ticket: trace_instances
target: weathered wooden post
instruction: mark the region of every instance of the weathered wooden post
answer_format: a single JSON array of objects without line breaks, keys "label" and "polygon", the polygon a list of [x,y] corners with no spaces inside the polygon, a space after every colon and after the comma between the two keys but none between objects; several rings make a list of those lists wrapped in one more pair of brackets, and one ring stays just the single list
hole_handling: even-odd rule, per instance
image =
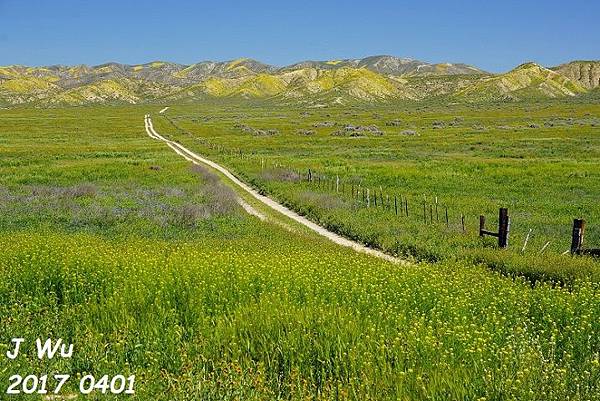
[{"label": "weathered wooden post", "polygon": [[311,183],[312,181],[312,173],[310,167],[308,170],[308,182]]},{"label": "weathered wooden post", "polygon": [[500,208],[499,213],[499,223],[498,240],[498,244],[500,248],[508,248],[508,240],[510,228],[510,219],[508,213],[508,208]]},{"label": "weathered wooden post", "polygon": [[580,254],[582,250],[583,246],[584,239],[585,225],[585,220],[581,219],[574,219],[573,226],[572,237],[571,250],[571,254]]},{"label": "weathered wooden post", "polygon": [[479,234],[481,238],[486,235],[493,236],[498,238],[498,246],[501,248],[508,248],[508,239],[510,228],[510,219],[508,215],[508,208],[499,208],[499,215],[498,232],[492,232],[485,229],[485,216],[481,215],[480,218],[480,225]]},{"label": "weathered wooden post", "polygon": [[397,196],[394,196],[394,202],[395,214],[397,217],[398,213],[397,198]]},{"label": "weathered wooden post", "polygon": [[479,234],[480,237],[484,237],[485,233],[485,217],[484,215],[480,215],[480,219]]},{"label": "weathered wooden post", "polygon": [[339,177],[340,176],[336,175],[336,192],[339,192]]},{"label": "weathered wooden post", "polygon": [[406,216],[409,217],[409,212],[408,199],[406,196],[405,201],[405,208]]},{"label": "weathered wooden post", "polygon": [[446,222],[446,226],[449,227],[449,222],[448,209],[449,208],[445,207],[445,212]]}]

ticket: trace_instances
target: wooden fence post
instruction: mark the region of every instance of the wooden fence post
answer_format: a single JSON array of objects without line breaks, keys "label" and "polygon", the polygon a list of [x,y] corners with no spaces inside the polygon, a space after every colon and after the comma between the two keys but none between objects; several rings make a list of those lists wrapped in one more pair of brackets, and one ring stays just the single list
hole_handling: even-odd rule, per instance
[{"label": "wooden fence post", "polygon": [[449,208],[445,207],[445,212],[446,222],[446,226],[449,227],[449,222],[448,209]]},{"label": "wooden fence post", "polygon": [[395,214],[397,217],[398,213],[397,200],[397,196],[394,196],[394,202]]},{"label": "wooden fence post", "polygon": [[510,228],[510,219],[508,213],[508,208],[499,208],[499,221],[498,240],[498,244],[500,248],[508,248],[508,240]]},{"label": "wooden fence post", "polygon": [[508,215],[508,208],[500,208],[499,211],[498,228],[498,232],[492,232],[485,229],[485,216],[480,215],[480,219],[479,236],[483,237],[486,235],[493,236],[498,238],[498,246],[501,248],[508,248],[508,240],[510,228],[510,219]]},{"label": "wooden fence post", "polygon": [[580,254],[582,250],[583,246],[584,239],[585,225],[585,220],[581,219],[574,219],[573,226],[572,237],[571,250],[571,254]]}]

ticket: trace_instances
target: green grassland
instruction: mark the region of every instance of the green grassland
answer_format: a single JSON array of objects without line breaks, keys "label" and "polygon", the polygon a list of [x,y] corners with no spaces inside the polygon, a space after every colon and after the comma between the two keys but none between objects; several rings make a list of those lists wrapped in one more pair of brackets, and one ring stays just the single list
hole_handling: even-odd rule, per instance
[{"label": "green grassland", "polygon": [[[600,212],[597,201],[600,188],[600,109],[597,103],[571,102],[489,104],[485,106],[418,104],[380,105],[322,109],[269,107],[255,108],[196,106],[172,107],[165,117],[155,117],[157,128],[190,147],[221,161],[257,187],[311,218],[346,236],[398,255],[429,261],[460,259],[479,262],[508,273],[524,274],[533,281],[540,279],[568,282],[578,276],[600,280],[600,265],[592,259],[560,255],[570,248],[572,220],[581,217],[588,221],[585,242],[591,248],[600,247]],[[479,215],[486,215],[490,229],[497,223],[498,207],[509,207],[512,222],[509,250],[498,252],[491,238],[478,238]],[[366,206],[366,202],[351,195],[359,186],[370,189],[371,196],[384,193],[385,209]],[[410,217],[395,214],[394,195],[399,206],[402,198],[408,200]],[[308,170],[328,183],[320,185],[306,183]],[[345,125],[368,127],[362,130],[344,130]],[[462,230],[461,215],[465,216],[466,234]],[[530,230],[529,240],[523,254],[522,247]],[[337,192],[334,186],[338,176],[341,184]],[[448,225],[444,217],[448,208]]]},{"label": "green grassland", "polygon": [[[97,395],[81,399],[198,400],[335,400],[485,400],[600,400],[600,287],[588,275],[596,271],[595,262],[585,259],[586,274],[574,274],[568,287],[508,277],[467,260],[444,257],[463,247],[498,252],[473,240],[474,216],[511,201],[517,242],[523,222],[548,236],[566,233],[574,213],[590,219],[589,242],[595,241],[593,197],[598,194],[596,129],[588,123],[597,106],[531,106],[530,111],[501,108],[487,113],[465,108],[445,110],[384,108],[310,111],[251,107],[245,104],[205,104],[201,106],[173,106],[167,113],[192,136],[178,131],[167,119],[154,115],[156,129],[234,168],[238,174],[317,219],[355,228],[368,221],[382,247],[387,234],[384,222],[407,230],[418,227],[416,216],[401,224],[388,213],[347,208],[348,201],[338,194],[280,178],[290,169],[311,169],[327,176],[357,177],[374,188],[378,184],[416,198],[435,195],[451,207],[454,224],[460,209],[470,217],[468,234],[457,239],[456,226],[446,234],[435,225],[414,233],[420,253],[431,255],[436,244],[444,244],[435,263],[396,265],[343,249],[294,227],[292,231],[246,215],[235,201],[236,193],[207,170],[192,167],[163,144],[147,137],[142,123],[149,106],[84,107],[48,110],[26,109],[0,110],[0,350],[6,352],[11,338],[62,338],[76,345],[72,359],[37,360],[30,346],[19,360],[0,359],[0,389],[4,391],[12,374],[67,373],[77,379],[86,374],[136,374],[136,396]],[[332,128],[310,128],[316,121],[337,120],[364,125],[394,117],[403,119],[403,127],[382,127],[385,135],[350,138],[329,135]],[[516,127],[557,115],[583,121],[576,127],[496,130],[499,121]],[[465,118],[459,127],[431,130],[432,119],[451,120],[460,113]],[[239,123],[280,132],[270,136],[253,136],[233,126]],[[400,136],[397,131],[414,127],[421,136]],[[66,386],[63,395],[77,395],[75,380]],[[39,395],[20,395],[9,399],[46,399]],[[297,129],[315,129],[314,135],[298,135]],[[552,244],[551,256],[561,251],[564,244]],[[244,158],[222,151],[243,149]],[[561,185],[572,181],[570,193],[562,193]],[[542,239],[534,237],[530,249],[538,249]],[[511,184],[516,192],[493,191]],[[562,202],[577,193],[577,203]],[[578,173],[571,181],[564,174]]]}]

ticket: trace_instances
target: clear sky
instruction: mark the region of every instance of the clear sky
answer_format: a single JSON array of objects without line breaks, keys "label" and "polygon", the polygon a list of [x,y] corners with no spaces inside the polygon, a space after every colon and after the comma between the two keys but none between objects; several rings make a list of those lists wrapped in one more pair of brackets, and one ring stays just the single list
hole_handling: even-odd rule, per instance
[{"label": "clear sky", "polygon": [[549,66],[576,59],[600,59],[600,1],[513,0],[415,1],[315,1],[309,0],[243,1],[219,0],[205,1],[49,0],[0,0],[0,65],[100,64],[109,61],[133,64],[162,60],[188,64],[203,60],[223,61],[240,57],[251,57],[270,64],[283,65],[307,59],[324,60],[383,54],[414,58],[430,62],[465,62],[493,72],[505,71],[525,61],[534,61]]}]

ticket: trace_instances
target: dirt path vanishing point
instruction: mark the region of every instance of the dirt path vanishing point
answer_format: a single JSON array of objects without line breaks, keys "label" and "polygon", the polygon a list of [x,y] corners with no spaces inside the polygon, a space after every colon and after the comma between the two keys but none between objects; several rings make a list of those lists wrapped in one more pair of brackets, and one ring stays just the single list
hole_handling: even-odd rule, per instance
[{"label": "dirt path vanishing point", "polygon": [[[164,142],[173,150],[178,154],[187,160],[195,164],[202,164],[210,167],[220,172],[242,190],[263,204],[289,218],[304,226],[335,243],[352,249],[359,252],[364,253],[395,263],[408,263],[407,261],[397,258],[343,237],[324,228],[280,204],[268,197],[260,194],[255,190],[234,176],[231,172],[220,165],[197,154],[189,150],[179,143],[170,140],[157,133],[153,126],[150,115],[145,115],[145,128],[147,133],[151,138]],[[239,197],[238,202],[248,213],[257,217],[262,220],[266,220],[266,216],[259,212]]]}]

